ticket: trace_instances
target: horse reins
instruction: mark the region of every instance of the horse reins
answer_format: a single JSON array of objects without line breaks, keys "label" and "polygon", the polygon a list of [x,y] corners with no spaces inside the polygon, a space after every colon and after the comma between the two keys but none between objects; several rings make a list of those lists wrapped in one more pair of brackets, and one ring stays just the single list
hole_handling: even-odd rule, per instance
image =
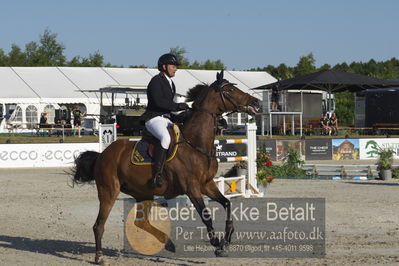
[{"label": "horse reins", "polygon": [[[214,87],[220,94],[221,99],[223,103],[224,109],[227,110],[226,101],[226,99],[232,103],[234,107],[233,111],[229,112],[227,115],[234,113],[239,111],[240,107],[244,107],[240,104],[250,96],[247,92],[242,99],[239,104],[238,104],[230,94],[224,90],[222,88],[228,85],[233,85],[235,84],[229,82],[225,82],[216,87],[213,83],[210,87]],[[201,153],[207,156],[209,162],[212,158],[216,158],[216,153],[215,149],[212,149],[212,153],[210,154],[202,149],[193,144],[191,141],[185,138],[182,131],[181,130],[181,134],[183,141],[178,143],[181,143],[186,142],[191,147]],[[195,107],[191,109],[195,112],[201,112],[206,113],[212,116],[214,121],[214,136],[216,136],[217,128],[217,118],[223,116],[221,115],[225,112],[211,112],[205,109]],[[245,105],[244,108],[248,108]]]}]

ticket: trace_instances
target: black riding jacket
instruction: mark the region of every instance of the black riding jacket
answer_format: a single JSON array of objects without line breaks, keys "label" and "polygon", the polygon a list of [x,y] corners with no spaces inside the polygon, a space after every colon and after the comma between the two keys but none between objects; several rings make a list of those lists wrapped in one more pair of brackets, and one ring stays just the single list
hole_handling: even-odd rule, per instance
[{"label": "black riding jacket", "polygon": [[148,102],[146,110],[142,116],[143,120],[147,121],[157,116],[164,115],[169,115],[173,111],[178,111],[178,104],[173,101],[176,91],[174,83],[172,89],[169,82],[162,72],[157,75],[153,77],[148,85],[147,90],[147,96]]}]

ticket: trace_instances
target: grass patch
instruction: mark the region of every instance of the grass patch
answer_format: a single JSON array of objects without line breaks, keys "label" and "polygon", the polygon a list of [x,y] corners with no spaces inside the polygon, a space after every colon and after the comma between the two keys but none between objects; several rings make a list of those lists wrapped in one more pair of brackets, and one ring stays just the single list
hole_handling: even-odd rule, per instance
[{"label": "grass patch", "polygon": [[[51,135],[51,136],[46,135],[44,136],[39,135],[23,134],[16,134],[12,135],[6,134],[0,134],[0,144],[14,144],[37,143],[60,143],[60,140],[62,140],[62,136]],[[64,141],[66,143],[90,143],[99,141],[98,136],[89,135],[85,135],[80,138],[77,136],[65,136]]]},{"label": "grass patch", "polygon": [[[48,135],[28,134],[0,134],[0,144],[4,144],[9,143],[13,144],[34,143],[60,143],[60,140],[62,140],[62,136],[53,135],[49,136]],[[82,137],[80,138],[76,136],[64,136],[64,143],[89,143],[98,142],[98,136],[90,135],[82,135]],[[285,136],[275,135],[271,138],[268,136],[264,136],[258,135],[256,139],[260,139],[289,140],[297,140],[301,138],[298,136]],[[305,136],[306,139],[324,139],[345,138],[345,135],[340,135],[336,136]],[[224,135],[222,136],[216,136],[216,139],[245,139],[247,135]],[[386,135],[352,135],[348,138],[386,138]],[[118,139],[133,138],[141,138],[141,136],[123,136],[121,135],[117,137]],[[391,135],[390,138],[399,138],[399,135]]]}]

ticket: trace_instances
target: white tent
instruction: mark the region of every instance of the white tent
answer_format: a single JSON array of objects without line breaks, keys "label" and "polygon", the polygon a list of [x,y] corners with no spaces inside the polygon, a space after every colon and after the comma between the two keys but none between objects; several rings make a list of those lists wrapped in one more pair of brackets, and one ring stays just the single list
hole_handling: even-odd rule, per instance
[{"label": "white tent", "polygon": [[[0,67],[0,112],[3,118],[10,108],[17,110],[13,115],[14,120],[22,124],[28,122],[37,123],[41,112],[46,111],[51,113],[50,118],[54,115],[53,111],[65,104],[77,104],[84,105],[89,114],[99,114],[99,94],[85,92],[89,90],[96,90],[103,87],[119,85],[146,87],[153,76],[159,73],[157,69],[141,68],[66,67]],[[234,83],[242,90],[262,100],[262,95],[249,89],[277,81],[272,76],[265,72],[229,71],[225,71],[225,78]],[[189,89],[200,83],[212,83],[216,78],[217,71],[211,70],[195,70],[179,69],[174,78],[178,94],[185,95]],[[4,126],[4,119],[0,125],[0,133]],[[122,97],[118,103],[125,103]],[[146,103],[145,95],[141,102]]]}]

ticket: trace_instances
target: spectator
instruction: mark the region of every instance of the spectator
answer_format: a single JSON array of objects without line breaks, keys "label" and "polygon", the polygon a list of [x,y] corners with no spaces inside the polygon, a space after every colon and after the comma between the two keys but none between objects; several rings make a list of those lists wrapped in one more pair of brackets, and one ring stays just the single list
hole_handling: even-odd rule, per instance
[{"label": "spectator", "polygon": [[329,125],[332,131],[333,136],[334,135],[338,135],[338,120],[335,112],[334,111],[331,115],[330,119],[329,120]]},{"label": "spectator", "polygon": [[62,135],[63,127],[62,121],[61,120],[57,120],[54,126],[55,130],[56,129],[54,133],[58,136],[57,137],[61,135]]},{"label": "spectator", "polygon": [[9,110],[9,111],[4,117],[6,120],[6,124],[11,124],[11,116],[13,112],[13,110]]},{"label": "spectator", "polygon": [[[51,127],[48,123],[47,114],[46,112],[42,112],[41,115],[39,124],[39,128],[42,129],[50,128]],[[48,132],[49,137],[51,135],[51,131],[50,129],[47,130]]]},{"label": "spectator", "polygon": [[72,123],[70,118],[67,118],[65,121],[64,127],[65,133],[67,136],[71,136],[72,134]]},{"label": "spectator", "polygon": [[271,109],[271,111],[277,111],[279,110],[278,106],[279,96],[278,88],[277,87],[273,87],[272,89],[271,100],[272,104]]},{"label": "spectator", "polygon": [[[81,119],[85,114],[80,111],[79,106],[76,106],[74,110],[73,109],[72,114],[74,119],[74,123],[73,121],[74,128],[78,130],[78,137],[81,137]],[[74,135],[76,135],[76,131],[74,131]]]},{"label": "spectator", "polygon": [[329,119],[327,115],[328,114],[324,114],[322,118],[321,117],[320,122],[321,134],[324,135],[331,135],[331,128],[329,126]]},{"label": "spectator", "polygon": [[9,110],[9,112],[4,116],[5,120],[6,125],[5,123],[6,128],[10,131],[8,132],[10,132],[14,131],[13,130],[12,120],[11,117],[14,110]]}]

